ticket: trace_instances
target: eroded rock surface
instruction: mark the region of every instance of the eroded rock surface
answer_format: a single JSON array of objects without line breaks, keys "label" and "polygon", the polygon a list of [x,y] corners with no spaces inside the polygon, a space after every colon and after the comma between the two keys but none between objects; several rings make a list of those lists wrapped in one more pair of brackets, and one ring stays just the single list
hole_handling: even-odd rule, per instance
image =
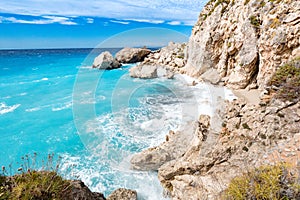
[{"label": "eroded rock surface", "polygon": [[205,116],[200,117],[199,123],[199,127],[195,132],[193,141],[190,145],[186,153],[180,158],[166,163],[159,168],[159,179],[170,195],[174,199],[218,199],[224,190],[228,185],[231,179],[250,168],[264,164],[269,164],[275,161],[271,155],[275,152],[282,152],[284,147],[287,142],[299,138],[300,130],[300,103],[284,103],[276,100],[267,106],[262,103],[261,105],[250,105],[241,100],[237,100],[232,103],[228,103],[224,120],[222,130],[218,135],[210,131],[209,124],[202,120]]},{"label": "eroded rock surface", "polygon": [[142,62],[146,56],[150,54],[151,52],[151,50],[144,48],[123,48],[123,49],[119,51],[116,55],[116,60],[120,63],[131,63]]},{"label": "eroded rock surface", "polygon": [[136,191],[122,188],[121,188],[119,189],[118,189],[112,192],[107,198],[107,200],[137,200],[137,193]]},{"label": "eroded rock surface", "polygon": [[107,51],[106,51],[104,52],[103,52],[98,56],[94,59],[93,66],[92,66],[93,68],[104,69],[115,69],[121,67],[121,64],[115,59],[113,57],[111,53]]},{"label": "eroded rock surface", "polygon": [[138,65],[133,67],[129,69],[130,73],[130,76],[134,78],[138,78],[147,79],[157,78],[158,77],[157,70],[157,66],[149,65]]},{"label": "eroded rock surface", "polygon": [[196,127],[191,121],[190,123],[180,130],[175,132],[171,130],[166,137],[166,141],[158,147],[151,148],[144,151],[136,154],[132,157],[131,162],[133,169],[142,170],[158,170],[158,168],[167,162],[181,157],[187,150],[189,146],[190,142],[193,138],[193,133]]},{"label": "eroded rock surface", "polygon": [[[191,36],[188,43],[187,56],[186,73],[193,76],[202,78],[213,83],[222,82],[228,86],[235,89],[245,88],[251,83],[258,84],[262,89],[279,66],[291,60],[297,56],[300,56],[299,52],[300,24],[300,1],[285,0],[281,1],[257,0],[229,0],[219,1],[211,0],[205,7],[201,13],[197,23],[195,25]],[[204,73],[211,72],[208,76]]]},{"label": "eroded rock surface", "polygon": [[181,68],[185,65],[185,57],[186,45],[184,44],[169,42],[168,46],[164,47],[157,51],[153,52],[152,52],[145,57],[144,61],[139,64],[138,66],[131,68],[130,72],[130,76],[134,77],[135,78],[150,78],[165,77],[170,79],[173,78],[175,72],[179,72]]}]

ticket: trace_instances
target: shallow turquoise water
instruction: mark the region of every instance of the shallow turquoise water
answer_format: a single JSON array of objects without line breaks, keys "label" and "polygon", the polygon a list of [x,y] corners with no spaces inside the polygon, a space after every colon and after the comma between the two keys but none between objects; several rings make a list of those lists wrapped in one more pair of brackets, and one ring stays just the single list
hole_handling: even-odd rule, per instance
[{"label": "shallow turquoise water", "polygon": [[[130,170],[129,160],[131,155],[148,147],[156,145],[163,141],[168,130],[176,128],[182,119],[180,103],[182,99],[178,98],[175,91],[180,92],[179,82],[163,79],[147,80],[133,79],[128,76],[128,69],[133,65],[127,65],[120,69],[108,71],[101,71],[89,68],[93,59],[101,50],[92,53],[90,49],[67,50],[44,50],[0,51],[0,143],[1,147],[0,156],[0,165],[6,166],[10,174],[16,173],[16,169],[25,163],[21,158],[26,155],[30,156],[29,166],[33,168],[41,168],[47,166],[47,155],[54,153],[55,159],[53,166],[60,160],[59,172],[67,178],[78,178],[84,181],[92,190],[108,194],[113,190],[120,187],[132,188],[138,191],[140,199],[162,199],[162,191],[155,172],[139,172]],[[32,159],[35,152],[38,156]],[[117,50],[111,49],[113,54]],[[11,168],[7,167],[11,164]]]}]

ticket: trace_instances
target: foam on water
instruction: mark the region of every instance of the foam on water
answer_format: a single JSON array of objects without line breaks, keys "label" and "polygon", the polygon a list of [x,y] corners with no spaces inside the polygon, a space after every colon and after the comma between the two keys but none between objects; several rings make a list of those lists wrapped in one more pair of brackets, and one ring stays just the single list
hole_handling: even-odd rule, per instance
[{"label": "foam on water", "polygon": [[72,106],[72,102],[68,102],[61,104],[52,106],[52,111],[55,112],[67,109],[70,109]]},{"label": "foam on water", "polygon": [[34,83],[37,83],[43,81],[48,81],[50,79],[46,77],[38,80],[31,81]]},{"label": "foam on water", "polygon": [[25,109],[26,112],[33,112],[38,111],[42,108],[38,107],[33,108]]},{"label": "foam on water", "polygon": [[14,110],[15,110],[22,104],[17,104],[10,106],[6,105],[5,103],[1,102],[0,105],[0,115],[6,114],[7,113],[14,112]]}]

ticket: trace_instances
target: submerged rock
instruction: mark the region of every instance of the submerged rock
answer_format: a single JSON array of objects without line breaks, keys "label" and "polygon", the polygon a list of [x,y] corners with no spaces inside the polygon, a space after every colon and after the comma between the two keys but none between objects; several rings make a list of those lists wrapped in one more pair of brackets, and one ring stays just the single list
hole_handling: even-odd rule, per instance
[{"label": "submerged rock", "polygon": [[113,57],[111,53],[107,51],[106,51],[104,52],[103,52],[98,56],[94,59],[93,66],[92,66],[93,68],[104,69],[115,69],[121,67],[121,64],[115,59]]},{"label": "submerged rock", "polygon": [[112,192],[107,198],[107,200],[137,200],[137,193],[136,191],[122,188],[121,188],[119,189],[118,189]]},{"label": "submerged rock", "polygon": [[144,48],[125,48],[121,50],[116,54],[116,60],[121,63],[131,63],[142,62],[146,56],[150,54],[151,52],[151,50]]}]

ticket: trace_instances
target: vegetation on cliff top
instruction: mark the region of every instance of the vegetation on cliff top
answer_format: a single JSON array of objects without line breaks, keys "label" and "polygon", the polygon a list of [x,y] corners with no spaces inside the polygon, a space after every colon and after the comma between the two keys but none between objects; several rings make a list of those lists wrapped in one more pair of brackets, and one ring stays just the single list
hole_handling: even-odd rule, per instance
[{"label": "vegetation on cliff top", "polygon": [[54,199],[59,200],[70,199],[66,195],[71,193],[73,188],[71,180],[64,180],[57,172],[59,167],[60,161],[60,157],[55,158],[54,154],[48,154],[46,161],[42,161],[43,163],[41,170],[34,170],[39,167],[37,167],[37,154],[35,153],[32,155],[26,155],[21,158],[21,163],[20,167],[16,171],[12,169],[11,164],[8,169],[4,166],[2,166],[2,170],[0,172],[0,200],[13,200],[17,199],[24,200],[30,200],[34,199],[39,200],[47,200]]},{"label": "vegetation on cliff top", "polygon": [[277,200],[300,199],[300,188],[299,175],[296,167],[292,167],[285,163],[280,163],[273,166],[267,165],[253,170],[241,176],[234,178],[225,192],[225,199],[232,200],[258,199],[273,200]]},{"label": "vegetation on cliff top", "polygon": [[292,61],[278,68],[278,69],[273,76],[270,81],[269,84],[271,87],[272,92],[276,92],[275,97],[280,99],[284,101],[299,101],[300,99],[300,56]]},{"label": "vegetation on cliff top", "polygon": [[30,172],[15,175],[11,177],[0,175],[0,200],[9,199],[7,200],[14,199],[26,200],[33,199],[46,200],[55,199],[60,200],[66,199],[64,194],[69,194],[71,191],[71,182],[67,180],[62,179],[56,172],[50,171],[28,171]]}]

